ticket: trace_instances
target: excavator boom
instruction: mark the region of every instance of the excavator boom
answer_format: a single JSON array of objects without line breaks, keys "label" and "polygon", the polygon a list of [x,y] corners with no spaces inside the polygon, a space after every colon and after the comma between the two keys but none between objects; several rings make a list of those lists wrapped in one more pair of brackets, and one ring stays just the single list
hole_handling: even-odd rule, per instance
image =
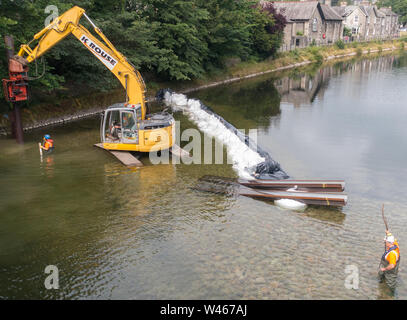
[{"label": "excavator boom", "polygon": [[[52,23],[36,34],[34,36],[34,40],[38,40],[37,44],[33,49],[27,44],[23,44],[18,52],[18,56],[23,57],[29,63],[39,58],[54,46],[69,35],[72,34],[97,58],[118,78],[126,92],[126,103],[131,106],[141,106],[141,119],[145,119],[146,114],[145,97],[146,87],[141,75],[113,45],[102,32],[89,18],[86,14],[84,9],[76,6],[54,19]],[[95,32],[102,38],[103,42],[99,40],[78,22],[83,15],[94,28]]]}]

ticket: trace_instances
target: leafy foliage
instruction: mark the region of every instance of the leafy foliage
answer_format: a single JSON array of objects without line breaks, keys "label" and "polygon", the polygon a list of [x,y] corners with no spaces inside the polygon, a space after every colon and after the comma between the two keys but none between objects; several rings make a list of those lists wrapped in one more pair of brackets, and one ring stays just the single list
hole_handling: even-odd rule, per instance
[{"label": "leafy foliage", "polygon": [[[162,80],[188,80],[201,77],[207,72],[224,67],[225,60],[234,57],[242,60],[266,58],[275,54],[280,45],[285,22],[284,17],[276,13],[272,5],[261,8],[256,1],[248,0],[109,0],[53,0],[52,5],[56,6],[60,15],[74,5],[81,6],[115,46],[139,70]],[[95,88],[99,90],[108,90],[118,85],[117,79],[90,53],[72,35],[58,44],[45,55],[45,75],[31,84],[33,91],[48,92],[63,86],[78,86]],[[16,48],[21,44],[30,42],[32,37],[44,27],[44,21],[50,13],[44,10],[50,4],[48,0],[1,0],[0,5],[1,14],[0,21],[1,36],[8,34],[14,36]],[[3,78],[7,76],[7,62],[4,54],[0,54],[0,71]],[[37,69],[41,72],[43,67],[40,61],[35,68],[35,61],[31,66],[31,73]],[[80,22],[92,32],[92,26],[83,18]],[[4,52],[4,42],[0,39],[0,51]]]},{"label": "leafy foliage", "polygon": [[343,32],[343,36],[351,37],[352,35],[351,29],[345,26],[344,27]]},{"label": "leafy foliage", "polygon": [[343,49],[342,50],[345,48],[345,43],[340,39],[335,42],[335,46],[339,49]]}]

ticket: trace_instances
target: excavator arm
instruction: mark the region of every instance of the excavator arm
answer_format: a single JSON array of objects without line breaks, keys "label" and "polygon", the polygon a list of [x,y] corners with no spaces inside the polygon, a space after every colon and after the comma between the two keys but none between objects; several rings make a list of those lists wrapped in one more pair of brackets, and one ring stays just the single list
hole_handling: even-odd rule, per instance
[{"label": "excavator arm", "polygon": [[[141,108],[141,116],[144,121],[146,115],[145,96],[146,89],[144,81],[140,74],[113,45],[102,32],[89,18],[86,14],[84,9],[76,6],[67,11],[57,18],[54,19],[52,23],[35,35],[33,41],[38,40],[37,44],[34,48],[30,48],[29,44],[23,44],[18,52],[18,56],[24,58],[22,61],[26,63],[30,63],[39,58],[68,35],[72,34],[94,55],[116,76],[126,91],[126,103],[131,106],[136,107],[138,104]],[[83,26],[78,22],[83,15],[93,27],[95,31],[101,38],[103,42],[99,40],[94,36]]]}]

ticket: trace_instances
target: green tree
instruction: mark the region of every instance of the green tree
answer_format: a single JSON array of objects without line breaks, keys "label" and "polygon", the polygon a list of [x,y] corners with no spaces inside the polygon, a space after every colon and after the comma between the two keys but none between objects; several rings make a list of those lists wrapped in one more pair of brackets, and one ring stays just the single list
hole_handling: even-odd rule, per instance
[{"label": "green tree", "polygon": [[[257,59],[265,58],[275,53],[280,45],[283,28],[279,17],[272,9],[264,11],[255,0],[175,0],[171,1],[157,0],[53,0],[52,5],[57,6],[60,15],[74,5],[82,7],[118,50],[122,52],[135,67],[143,72],[148,72],[162,79],[188,80],[201,77],[205,73],[215,68],[222,68],[227,57],[238,57],[243,60],[253,57]],[[119,85],[115,78],[92,54],[88,52],[76,38],[69,36],[44,55],[46,73],[37,80],[30,83],[33,93],[46,93],[63,87],[75,89],[67,92],[78,92],[77,88],[93,88],[99,90],[108,90]],[[35,34],[44,28],[44,20],[50,14],[43,11],[50,4],[48,0],[27,1],[23,0],[1,0],[0,5],[2,16],[0,20],[0,36],[7,34],[13,35],[17,49],[20,44],[30,42]],[[7,77],[7,63],[4,53],[4,44],[1,38],[0,45],[0,70],[2,77]],[[43,68],[40,60],[31,64],[30,76],[36,76],[36,69],[41,75]],[[85,18],[80,22],[92,32],[92,28]]]}]

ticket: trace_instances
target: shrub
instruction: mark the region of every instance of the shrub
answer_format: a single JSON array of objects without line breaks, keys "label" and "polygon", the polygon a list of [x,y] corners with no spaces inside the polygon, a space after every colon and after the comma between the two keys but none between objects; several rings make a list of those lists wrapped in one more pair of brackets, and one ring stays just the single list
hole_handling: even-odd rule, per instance
[{"label": "shrub", "polygon": [[313,46],[308,48],[308,52],[313,55],[312,60],[319,64],[323,62],[324,59],[323,58],[322,54],[320,52],[320,47]]},{"label": "shrub", "polygon": [[339,39],[339,41],[338,39],[335,43],[335,46],[339,49],[343,50],[345,47],[345,45],[343,41]]},{"label": "shrub", "polygon": [[315,60],[318,64],[322,64],[322,63],[324,59],[322,55],[322,53],[321,55],[318,51],[314,56],[315,56]]},{"label": "shrub", "polygon": [[300,56],[300,54],[298,50],[296,49],[293,50],[289,52],[290,56],[296,59],[298,59]]},{"label": "shrub", "polygon": [[351,37],[352,35],[351,29],[346,27],[346,25],[343,30],[343,36],[346,36]]},{"label": "shrub", "polygon": [[357,48],[356,53],[357,56],[361,56],[363,52],[361,48]]}]

